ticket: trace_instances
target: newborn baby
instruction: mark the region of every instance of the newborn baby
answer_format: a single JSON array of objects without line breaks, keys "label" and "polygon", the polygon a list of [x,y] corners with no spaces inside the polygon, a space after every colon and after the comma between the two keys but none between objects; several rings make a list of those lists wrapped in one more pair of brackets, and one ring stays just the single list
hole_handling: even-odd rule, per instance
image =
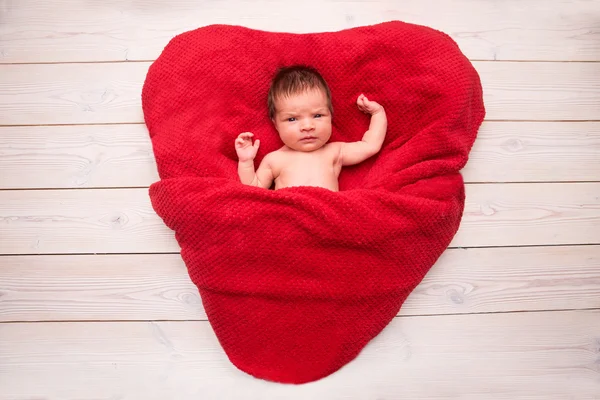
[{"label": "newborn baby", "polygon": [[332,106],[330,90],[321,75],[313,68],[301,66],[293,66],[279,70],[272,82],[268,97],[269,114],[284,145],[279,149],[266,155],[255,172],[254,159],[261,142],[257,138],[252,145],[253,134],[249,132],[242,133],[235,139],[235,146],[238,158],[238,174],[243,184],[266,188],[270,188],[274,180],[276,189],[294,186],[316,186],[338,192],[338,178],[342,167],[360,163],[378,152],[384,140],[387,128],[387,119],[383,106],[360,95],[357,100],[357,105],[360,110],[371,115],[370,125],[361,141],[347,143],[343,142],[328,142],[332,133]]}]

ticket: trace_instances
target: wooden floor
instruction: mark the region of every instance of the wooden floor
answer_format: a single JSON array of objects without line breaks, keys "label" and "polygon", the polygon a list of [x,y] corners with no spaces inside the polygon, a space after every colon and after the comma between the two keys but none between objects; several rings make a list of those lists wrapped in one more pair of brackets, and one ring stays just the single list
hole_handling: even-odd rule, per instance
[{"label": "wooden floor", "polygon": [[[0,355],[0,400],[62,399],[388,399],[600,399],[600,0],[338,0],[274,1],[0,0]],[[174,237],[152,210],[146,188],[158,178],[140,106],[141,87],[148,67],[174,34],[212,23],[238,24],[267,30],[300,32],[331,31],[394,19],[422,24],[445,31],[454,38],[482,76],[488,113],[464,174],[468,199],[463,222],[454,242],[402,308],[400,314],[352,363],[321,381],[299,386],[281,385],[254,379],[233,367],[218,344],[179,254]]]}]

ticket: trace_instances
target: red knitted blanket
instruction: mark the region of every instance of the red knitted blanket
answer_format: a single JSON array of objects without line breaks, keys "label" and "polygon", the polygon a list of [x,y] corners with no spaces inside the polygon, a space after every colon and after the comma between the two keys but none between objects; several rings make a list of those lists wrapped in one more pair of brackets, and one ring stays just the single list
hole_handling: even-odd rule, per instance
[{"label": "red knitted blanket", "polygon": [[[480,79],[472,66],[449,36],[429,28],[396,21],[335,32],[307,34],[274,33],[217,24],[175,36],[149,70],[142,94],[144,117],[149,130],[161,180],[149,188],[153,209],[175,233],[191,278],[198,287],[208,318],[220,343],[234,366],[256,377],[286,383],[309,382],[331,374],[352,360],[398,313],[401,305],[450,243],[460,224],[464,203],[464,184],[459,171],[465,164],[484,115]],[[317,68],[328,82],[333,96],[333,141],[360,141],[369,124],[369,117],[356,108],[356,98],[361,93],[385,106],[389,128],[381,152],[357,166],[343,168],[340,178],[340,193],[314,187],[294,187],[275,191],[246,186],[239,182],[234,141],[240,132],[250,131],[262,142],[255,163],[282,145],[267,113],[267,91],[277,67],[303,63]]]}]

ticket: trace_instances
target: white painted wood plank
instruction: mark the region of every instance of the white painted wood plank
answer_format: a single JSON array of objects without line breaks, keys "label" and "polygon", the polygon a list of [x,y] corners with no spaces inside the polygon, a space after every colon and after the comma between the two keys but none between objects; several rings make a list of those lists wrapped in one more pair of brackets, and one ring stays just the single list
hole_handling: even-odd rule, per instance
[{"label": "white painted wood plank", "polygon": [[600,183],[573,183],[569,184],[498,184],[468,185],[464,213],[461,226],[450,246],[470,247],[475,246],[492,246],[600,243]]},{"label": "white painted wood plank", "polygon": [[350,363],[329,377],[306,385],[281,385],[254,378],[236,369],[227,359],[207,322],[51,323],[17,323],[0,325],[0,399],[66,398],[89,399],[199,399],[345,399],[403,398],[452,399],[595,399],[600,391],[600,370],[598,366],[600,311],[565,311],[556,312],[397,318]]},{"label": "white painted wood plank", "polygon": [[114,123],[143,122],[143,115],[141,107],[141,90],[148,69],[149,63],[102,63],[98,64],[53,64],[31,65],[0,65],[0,125],[74,124],[93,123]]},{"label": "white painted wood plank", "polygon": [[[132,253],[179,252],[173,233],[152,210],[146,189],[119,189],[111,190],[82,190],[0,191],[0,254]],[[467,185],[467,197],[462,225],[451,245],[455,247],[511,246],[517,245],[600,244],[600,183],[541,184],[481,184]]]},{"label": "white painted wood plank", "polygon": [[509,120],[600,120],[600,63],[521,63],[499,62],[473,63],[481,77],[484,94],[484,100],[487,114],[486,118],[490,120],[504,119]]},{"label": "white painted wood plank", "polygon": [[87,253],[104,253],[174,252],[180,250],[172,231],[167,228],[151,207],[147,189],[119,189],[117,190],[84,190],[0,191],[0,238],[0,254]]},{"label": "white painted wood plank", "polygon": [[171,38],[176,34],[210,24],[242,25],[257,29],[301,33],[339,30],[362,25],[368,25],[395,19],[429,26],[444,31],[454,38],[468,57],[473,59],[504,60],[567,60],[600,61],[600,41],[597,36],[599,9],[597,1],[574,0],[566,1],[523,0],[496,1],[464,0],[440,1],[432,0],[378,1],[310,0],[301,2],[261,0],[257,1],[231,0],[218,2],[177,0],[167,3],[159,1],[129,2],[114,0],[82,4],[77,0],[54,0],[51,4],[40,0],[3,1],[0,11],[0,63],[34,62],[152,60],[156,58]]},{"label": "white painted wood plank", "polygon": [[[0,189],[85,188],[120,187],[146,187],[159,179],[146,126],[140,124],[116,125],[50,126],[0,127]],[[482,126],[470,156],[470,161],[462,172],[466,182],[527,182],[594,181],[600,177],[600,122],[505,122],[487,121]]]},{"label": "white painted wood plank", "polygon": [[465,182],[526,182],[595,181],[600,179],[600,122],[500,122],[486,121],[482,126],[470,154],[468,163],[462,172]]},{"label": "white painted wood plank", "polygon": [[179,254],[154,254],[150,255],[74,255],[30,256],[5,256],[0,259],[0,322],[14,321],[103,320],[205,320],[206,316],[196,286],[191,282],[184,264]]},{"label": "white painted wood plank", "polygon": [[[207,320],[196,286],[189,279],[185,265],[178,254],[156,254],[152,255],[101,255],[5,256],[0,258],[0,322],[33,321],[165,320]],[[600,308],[600,246],[548,247],[457,249],[448,249],[403,305],[399,315],[426,315]]]},{"label": "white painted wood plank", "polygon": [[151,143],[146,126],[142,124],[120,125],[33,126],[21,127],[0,127],[0,189],[42,188],[81,188],[104,187],[146,187],[159,180]]},{"label": "white painted wood plank", "polygon": [[[95,123],[139,123],[144,121],[141,106],[141,90],[150,63],[133,63],[59,64],[37,65],[0,65],[0,125],[86,124]],[[600,107],[600,63],[530,63],[508,62],[473,62],[481,76],[488,120],[598,120]]]}]

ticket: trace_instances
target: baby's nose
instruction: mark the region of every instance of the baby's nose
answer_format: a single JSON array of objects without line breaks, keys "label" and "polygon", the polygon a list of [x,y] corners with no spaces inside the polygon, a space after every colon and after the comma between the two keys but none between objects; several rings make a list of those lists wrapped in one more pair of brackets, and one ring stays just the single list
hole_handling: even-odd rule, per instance
[{"label": "baby's nose", "polygon": [[309,119],[310,120],[303,120],[301,127],[302,130],[310,130],[314,129],[314,125],[313,121]]}]

